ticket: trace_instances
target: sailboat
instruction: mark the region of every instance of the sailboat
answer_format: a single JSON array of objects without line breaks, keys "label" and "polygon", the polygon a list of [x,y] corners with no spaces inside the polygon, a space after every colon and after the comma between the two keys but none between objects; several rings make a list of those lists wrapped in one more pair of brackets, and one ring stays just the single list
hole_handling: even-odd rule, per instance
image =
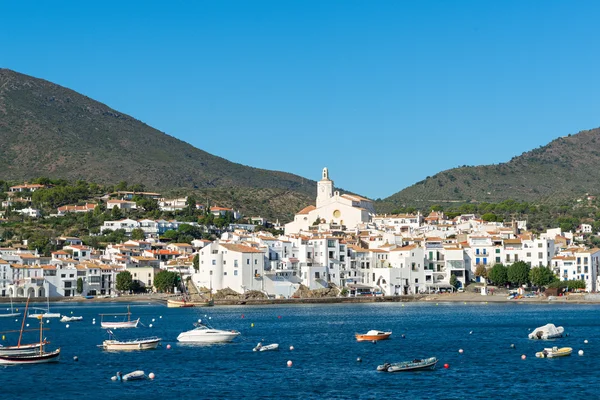
[{"label": "sailboat", "polygon": [[[135,320],[131,320],[130,306],[128,304],[127,309],[127,313],[107,314],[100,314],[101,318],[101,327],[107,329],[130,328],[136,328],[141,318]],[[104,321],[104,316],[108,316],[127,316],[127,320],[123,321],[118,321],[114,322]]]},{"label": "sailboat", "polygon": [[211,286],[211,299],[199,301],[192,301],[187,291],[185,283],[183,285],[184,291],[180,299],[167,299],[167,308],[176,308],[199,307],[205,307],[214,305],[214,300],[212,300],[212,283]]},{"label": "sailboat", "polygon": [[[4,313],[0,314],[0,318],[7,317],[15,317],[20,315],[22,313],[16,312],[14,312],[12,297],[10,297],[10,301],[11,305],[10,310],[12,312],[8,313]],[[8,309],[7,310],[8,312]]]},{"label": "sailboat", "polygon": [[25,318],[29,302],[29,298],[28,298],[20,332],[18,344],[17,346],[7,346],[0,347],[0,355],[0,365],[19,364],[33,364],[55,362],[59,361],[60,351],[60,347],[56,350],[49,352],[44,351],[44,346],[49,343],[43,337],[43,318],[39,317],[40,323],[40,339],[39,343],[26,345],[21,345],[22,334],[24,333]]},{"label": "sailboat", "polygon": [[36,312],[35,313],[31,313],[27,316],[30,318],[61,318],[61,314],[59,313],[54,313],[50,312],[49,300],[49,296],[47,296],[47,307],[46,309],[38,307],[32,307],[32,310],[36,310]]}]

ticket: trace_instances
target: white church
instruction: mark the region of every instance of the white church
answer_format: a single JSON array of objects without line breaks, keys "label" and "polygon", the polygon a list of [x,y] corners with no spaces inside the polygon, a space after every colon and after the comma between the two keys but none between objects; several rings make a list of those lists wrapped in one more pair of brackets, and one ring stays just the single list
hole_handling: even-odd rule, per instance
[{"label": "white church", "polygon": [[338,191],[334,191],[334,183],[329,177],[328,169],[324,168],[322,174],[322,178],[317,184],[317,190],[316,207],[311,205],[304,208],[296,214],[293,221],[285,225],[285,234],[291,234],[306,231],[318,220],[322,224],[339,225],[344,226],[348,229],[353,229],[360,224],[370,222],[371,216],[375,211],[371,200],[355,195],[345,194],[341,195]]}]

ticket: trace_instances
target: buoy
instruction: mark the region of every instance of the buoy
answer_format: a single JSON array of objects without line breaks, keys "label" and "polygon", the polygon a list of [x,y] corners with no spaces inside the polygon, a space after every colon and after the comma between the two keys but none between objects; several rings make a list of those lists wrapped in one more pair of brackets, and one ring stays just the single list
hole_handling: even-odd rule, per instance
[{"label": "buoy", "polygon": [[241,314],[241,318],[245,318],[244,314]]},{"label": "buoy", "polygon": [[579,356],[583,356],[584,355],[584,351],[583,350],[579,350],[578,353]]},{"label": "buoy", "polygon": [[152,322],[155,322],[155,319],[153,317]]},{"label": "buoy", "polygon": [[149,324],[149,328],[152,328],[153,326],[153,324]]},{"label": "buoy", "polygon": [[467,304],[465,301],[464,304]]},{"label": "buoy", "polygon": [[469,334],[473,334],[473,331],[470,331]]},{"label": "buoy", "polygon": [[169,343],[166,347],[167,349],[171,349],[171,345]]},{"label": "buoy", "polygon": [[404,307],[404,304],[402,302],[401,306]]},{"label": "buoy", "polygon": [[449,368],[449,364],[445,363],[447,364],[444,364],[444,368],[447,369]]},{"label": "buoy", "polygon": [[359,356],[356,361],[358,362],[362,362],[362,360]]},{"label": "buoy", "polygon": [[583,341],[585,342],[583,343],[588,344],[588,340],[587,339]]},{"label": "buoy", "polygon": [[436,303],[436,307],[437,306],[440,304]]},{"label": "buoy", "polygon": [[76,356],[74,356],[73,359],[74,361],[78,361],[78,357]]},{"label": "buoy", "polygon": [[49,322],[50,324],[50,320],[46,320],[47,325]]},{"label": "buoy", "polygon": [[96,322],[97,321],[92,321],[92,324],[95,324]]},{"label": "buoy", "polygon": [[406,337],[405,334],[403,334],[400,336],[404,339]]},{"label": "buoy", "polygon": [[158,318],[162,319],[163,318],[162,315]]},{"label": "buoy", "polygon": [[117,377],[116,376],[112,376],[111,379],[111,381],[116,381],[117,379]]},{"label": "buoy", "polygon": [[151,380],[155,378],[155,374],[152,372],[150,372],[148,376]]},{"label": "buoy", "polygon": [[69,312],[72,314],[73,314],[73,311]]},{"label": "buoy", "polygon": [[525,360],[526,359],[526,355],[523,354],[521,357],[522,360]]},{"label": "buoy", "polygon": [[461,354],[463,354],[464,350],[463,349],[459,349],[458,352]]},{"label": "buoy", "polygon": [[377,344],[377,341],[376,340],[372,340],[373,345],[374,344]]},{"label": "buoy", "polygon": [[254,327],[254,323],[251,323],[251,327]]},{"label": "buoy", "polygon": [[290,346],[290,351],[293,351],[294,350],[294,346]]},{"label": "buoy", "polygon": [[201,323],[203,321],[200,319],[198,319],[198,323]]},{"label": "buoy", "polygon": [[5,340],[5,335],[2,335],[2,340]]},{"label": "buoy", "polygon": [[66,328],[69,328],[71,326],[68,324],[66,324]]},{"label": "buoy", "polygon": [[288,360],[287,362],[287,366],[290,367],[292,367],[293,364],[291,360]]},{"label": "buoy", "polygon": [[515,348],[515,344],[511,344],[510,347],[514,349]]},{"label": "buoy", "polygon": [[29,324],[26,324],[26,327],[29,327]]},{"label": "buoy", "polygon": [[18,322],[18,319],[15,319],[15,322]]}]

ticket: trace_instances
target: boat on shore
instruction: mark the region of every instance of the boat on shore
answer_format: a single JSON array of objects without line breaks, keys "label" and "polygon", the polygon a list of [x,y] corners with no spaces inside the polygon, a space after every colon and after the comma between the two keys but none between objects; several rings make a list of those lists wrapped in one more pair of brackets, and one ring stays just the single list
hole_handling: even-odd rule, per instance
[{"label": "boat on shore", "polygon": [[230,331],[215,329],[199,321],[193,325],[197,326],[192,330],[180,333],[177,338],[178,342],[191,343],[224,343],[231,342],[236,337],[240,335],[240,332],[233,330]]},{"label": "boat on shore", "polygon": [[543,340],[559,338],[563,336],[564,330],[562,326],[557,327],[553,324],[550,323],[543,326],[537,328],[532,332],[528,335],[529,339],[539,340]]},{"label": "boat on shore", "polygon": [[559,348],[555,346],[551,348],[546,348],[542,351],[535,354],[537,358],[554,358],[568,356],[572,354],[572,350],[574,350],[570,347],[565,347]]},{"label": "boat on shore", "polygon": [[[135,320],[131,320],[131,314],[130,307],[128,304],[127,309],[127,313],[105,314],[99,314],[101,317],[101,328],[110,329],[117,329],[136,328],[139,323],[140,318]],[[106,321],[103,319],[107,316],[115,316],[113,317],[122,316],[126,316],[128,319],[121,321]]]},{"label": "boat on shore", "polygon": [[369,330],[367,333],[363,334],[356,333],[355,336],[357,341],[372,341],[385,340],[389,338],[393,332],[389,331],[389,332],[374,330]]},{"label": "boat on shore", "polygon": [[415,360],[396,363],[385,363],[377,367],[377,371],[388,372],[403,372],[425,370],[434,370],[438,360],[436,357],[432,357],[424,359],[415,359]]},{"label": "boat on shore", "polygon": [[98,346],[105,350],[116,351],[146,350],[156,349],[161,343],[161,339],[157,337],[152,337],[146,338],[125,340],[121,340],[116,337],[112,331],[106,330],[109,335],[109,339],[103,341],[103,344]]}]

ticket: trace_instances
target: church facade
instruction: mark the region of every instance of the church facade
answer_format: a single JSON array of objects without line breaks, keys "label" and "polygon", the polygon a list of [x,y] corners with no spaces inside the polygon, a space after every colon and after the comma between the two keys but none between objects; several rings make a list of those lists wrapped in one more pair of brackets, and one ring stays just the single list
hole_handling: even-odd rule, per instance
[{"label": "church facade", "polygon": [[317,184],[317,191],[316,206],[307,206],[296,214],[293,221],[285,225],[285,234],[297,233],[301,231],[307,231],[313,224],[327,224],[331,225],[342,226],[346,229],[353,229],[363,223],[368,223],[371,219],[371,215],[375,213],[372,201],[358,195],[342,194],[334,190],[334,183],[329,177],[328,169],[324,168],[322,172],[322,178]]}]

